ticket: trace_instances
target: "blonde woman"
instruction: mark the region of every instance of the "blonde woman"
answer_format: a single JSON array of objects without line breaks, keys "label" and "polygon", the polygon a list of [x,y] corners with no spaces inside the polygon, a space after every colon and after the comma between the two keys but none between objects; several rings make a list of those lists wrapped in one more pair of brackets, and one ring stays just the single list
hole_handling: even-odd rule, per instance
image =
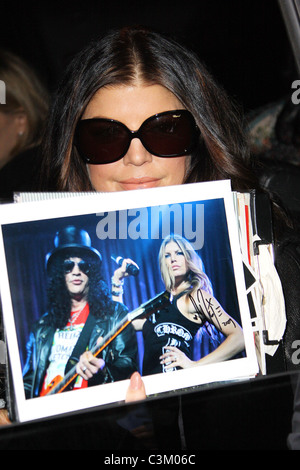
[{"label": "blonde woman", "polygon": [[[162,278],[166,288],[170,295],[170,303],[165,309],[145,320],[138,320],[134,325],[136,329],[143,329],[144,349],[143,375],[164,372],[179,369],[183,369],[227,360],[244,350],[244,340],[242,328],[233,318],[226,313],[214,296],[210,280],[204,272],[202,261],[189,242],[181,236],[171,235],[163,240],[159,253],[159,262]],[[192,345],[194,337],[200,328],[205,328],[208,324],[212,325],[225,336],[224,340],[214,351],[195,361],[192,356]]]}]

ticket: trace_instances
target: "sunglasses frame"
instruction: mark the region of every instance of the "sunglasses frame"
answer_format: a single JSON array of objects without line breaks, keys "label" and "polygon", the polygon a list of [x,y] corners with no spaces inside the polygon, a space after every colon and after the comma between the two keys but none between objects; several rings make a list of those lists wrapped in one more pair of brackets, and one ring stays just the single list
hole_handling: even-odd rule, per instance
[{"label": "sunglasses frame", "polygon": [[[132,140],[133,138],[138,138],[149,153],[162,158],[169,158],[189,155],[196,146],[200,131],[192,114],[187,109],[179,109],[177,110],[173,110],[167,111],[153,115],[146,119],[141,125],[138,130],[134,131],[130,130],[125,124],[117,120],[105,118],[98,118],[84,119],[79,121],[76,127],[75,134],[74,144],[80,156],[86,164],[99,165],[113,163],[123,158],[127,153]],[[128,138],[128,143],[125,148],[125,149],[118,157],[113,159],[108,162],[100,162],[94,161],[90,158],[85,156],[83,152],[79,148],[79,138],[80,128],[86,126],[90,122],[94,122],[97,121],[115,123],[126,131]],[[191,124],[191,137],[189,146],[183,152],[172,154],[159,154],[154,151],[144,144],[142,136],[143,130],[149,121],[154,121],[154,120],[164,116],[175,114],[175,113],[187,116]]]}]

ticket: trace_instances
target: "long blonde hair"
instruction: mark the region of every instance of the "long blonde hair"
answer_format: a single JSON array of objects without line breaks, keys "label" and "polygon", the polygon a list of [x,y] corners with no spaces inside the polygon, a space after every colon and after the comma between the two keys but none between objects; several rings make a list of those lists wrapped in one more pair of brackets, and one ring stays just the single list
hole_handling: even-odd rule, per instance
[{"label": "long blonde hair", "polygon": [[158,257],[161,274],[162,279],[165,285],[167,291],[171,291],[175,284],[175,279],[173,273],[169,270],[165,261],[166,247],[170,242],[175,242],[183,253],[187,263],[188,269],[186,282],[189,282],[191,287],[191,293],[200,288],[213,295],[213,290],[211,282],[207,275],[205,273],[204,266],[201,257],[196,252],[192,246],[191,243],[181,236],[176,234],[166,236],[161,245]]}]

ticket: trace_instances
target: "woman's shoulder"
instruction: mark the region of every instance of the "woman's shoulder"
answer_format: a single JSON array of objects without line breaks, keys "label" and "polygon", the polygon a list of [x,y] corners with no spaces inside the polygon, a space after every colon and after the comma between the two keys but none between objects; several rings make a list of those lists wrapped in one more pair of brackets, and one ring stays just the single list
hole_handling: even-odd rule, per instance
[{"label": "woman's shoulder", "polygon": [[199,302],[211,299],[213,298],[213,295],[202,288],[198,288],[194,290],[193,290],[187,294],[190,300],[193,300],[199,303]]},{"label": "woman's shoulder", "polygon": [[202,289],[197,289],[194,291],[191,290],[183,292],[179,299],[179,303],[176,302],[177,307],[182,314],[188,319],[195,323],[199,324],[204,323],[207,319],[204,313],[204,304],[206,297],[206,291],[202,297]]}]

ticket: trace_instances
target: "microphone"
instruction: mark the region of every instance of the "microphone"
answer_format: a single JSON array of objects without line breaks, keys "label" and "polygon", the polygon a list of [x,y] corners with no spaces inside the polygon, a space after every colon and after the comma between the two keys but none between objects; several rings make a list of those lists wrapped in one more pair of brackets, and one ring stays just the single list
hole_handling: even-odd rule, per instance
[{"label": "microphone", "polygon": [[[126,270],[126,272],[130,275],[137,276],[139,273],[139,267],[135,265],[132,263],[127,263]],[[120,256],[117,256],[111,255],[111,259],[115,261],[120,267],[125,259]]]}]

